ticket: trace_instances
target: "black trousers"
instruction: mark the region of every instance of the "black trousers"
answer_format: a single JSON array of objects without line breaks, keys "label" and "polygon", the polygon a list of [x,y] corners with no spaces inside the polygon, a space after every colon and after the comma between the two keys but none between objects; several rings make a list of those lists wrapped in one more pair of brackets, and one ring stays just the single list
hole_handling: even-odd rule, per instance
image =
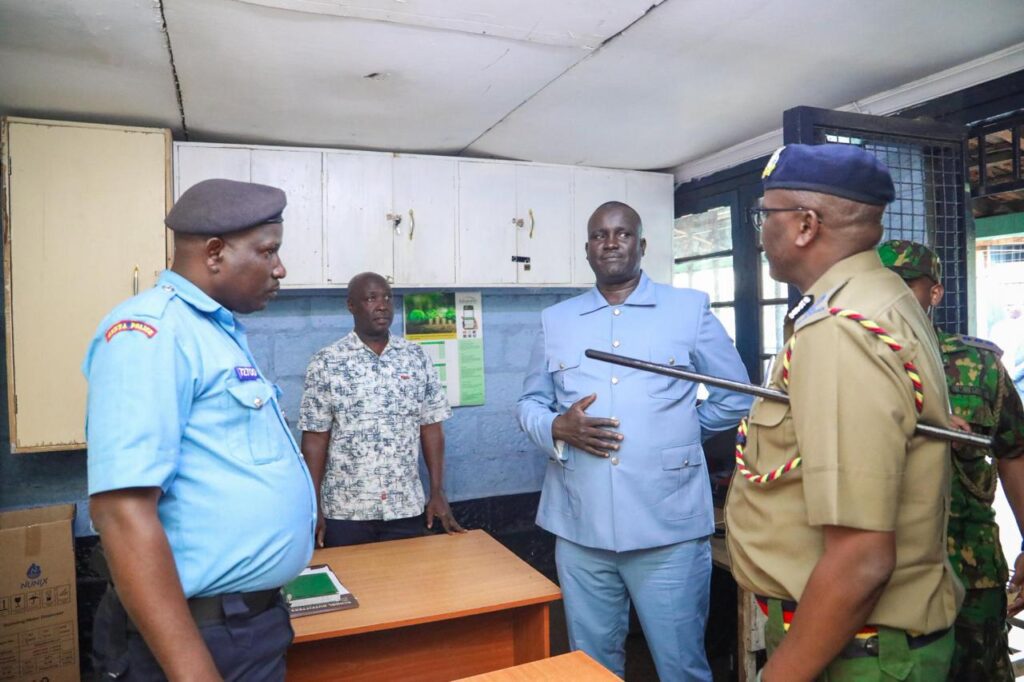
[{"label": "black trousers", "polygon": [[[227,681],[282,682],[285,678],[285,654],[294,637],[288,612],[282,598],[260,613],[252,615],[240,595],[227,595],[223,597],[224,622],[199,626],[200,632],[222,677]],[[93,630],[93,661],[98,681],[115,679],[130,682],[163,681],[167,678],[143,639],[131,624],[115,592],[109,588],[97,609]]]},{"label": "black trousers", "polygon": [[426,534],[424,514],[418,516],[386,521],[378,520],[368,520],[362,521],[325,519],[324,547],[336,547],[382,541],[419,537]]}]

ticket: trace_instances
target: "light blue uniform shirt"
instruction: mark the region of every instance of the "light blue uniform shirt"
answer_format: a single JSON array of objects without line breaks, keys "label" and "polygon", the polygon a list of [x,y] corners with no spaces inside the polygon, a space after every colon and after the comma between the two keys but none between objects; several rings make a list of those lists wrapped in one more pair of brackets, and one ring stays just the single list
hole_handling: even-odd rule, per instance
[{"label": "light blue uniform shirt", "polygon": [[244,328],[234,315],[180,275],[165,270],[156,287],[120,304],[100,325],[90,345],[82,369],[89,383],[87,421],[89,495],[131,487],[159,487],[163,493],[158,504],[159,517],[167,535],[186,597],[253,591],[279,587],[299,573],[311,559],[316,510],[312,480],[281,413],[276,388],[258,369],[247,344]]},{"label": "light blue uniform shirt", "polygon": [[[590,548],[625,551],[658,547],[710,535],[714,528],[712,501],[702,442],[715,432],[733,428],[748,411],[752,397],[710,386],[708,399],[696,405],[696,384],[586,358],[587,347],[747,383],[749,378],[731,339],[710,309],[708,296],[702,292],[656,284],[643,273],[637,287],[621,305],[610,305],[596,288],[543,310],[541,332],[531,358],[517,410],[522,429],[550,456],[537,515],[537,524],[562,538]],[[593,456],[566,444],[560,453],[552,439],[552,422],[575,402],[595,392],[598,397],[586,412],[589,417],[618,418],[624,439],[609,459]]]}]

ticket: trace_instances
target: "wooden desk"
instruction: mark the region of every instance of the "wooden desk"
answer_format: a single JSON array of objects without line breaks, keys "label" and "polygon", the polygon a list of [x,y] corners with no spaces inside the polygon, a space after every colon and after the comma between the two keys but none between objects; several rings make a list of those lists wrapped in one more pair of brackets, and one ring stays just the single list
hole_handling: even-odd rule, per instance
[{"label": "wooden desk", "polygon": [[581,651],[570,653],[493,672],[462,679],[456,682],[621,682],[619,678]]},{"label": "wooden desk", "polygon": [[549,603],[560,598],[560,589],[480,529],[459,535],[443,535],[315,551],[312,563],[328,563],[359,602],[359,608],[292,619],[296,640],[287,657],[288,679],[306,681],[365,680],[442,681],[491,671],[549,657]]},{"label": "wooden desk", "polygon": [[[756,652],[764,649],[763,633],[764,617],[757,606],[751,594],[737,584],[737,606],[738,610],[737,629],[738,682],[752,682],[756,677],[757,672],[756,661]],[[713,564],[731,573],[731,561],[724,537],[713,536],[710,540]],[[714,508],[716,528],[725,528],[724,509]]]}]

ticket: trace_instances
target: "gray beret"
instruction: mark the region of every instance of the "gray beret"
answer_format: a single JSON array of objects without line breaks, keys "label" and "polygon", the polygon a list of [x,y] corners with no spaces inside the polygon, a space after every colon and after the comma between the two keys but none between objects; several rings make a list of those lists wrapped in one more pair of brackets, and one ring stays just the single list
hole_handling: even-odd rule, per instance
[{"label": "gray beret", "polygon": [[282,223],[282,214],[287,202],[285,193],[278,188],[260,184],[221,179],[211,179],[197,183],[183,193],[165,218],[166,226],[179,233],[203,235],[221,235],[268,223]]}]

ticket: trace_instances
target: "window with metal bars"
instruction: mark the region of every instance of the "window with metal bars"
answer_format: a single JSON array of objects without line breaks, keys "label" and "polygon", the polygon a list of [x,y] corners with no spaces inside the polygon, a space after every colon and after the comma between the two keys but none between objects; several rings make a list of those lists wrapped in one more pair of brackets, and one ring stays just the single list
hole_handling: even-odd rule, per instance
[{"label": "window with metal bars", "polygon": [[735,285],[733,263],[732,232],[732,212],[730,206],[720,206],[698,213],[680,216],[676,219],[673,240],[674,267],[673,272],[673,286],[693,288],[708,293],[713,311],[734,340],[736,333],[735,304]]},{"label": "window with metal bars", "polygon": [[888,206],[883,217],[884,239],[906,239],[926,244],[935,250],[944,264],[943,277],[946,294],[934,313],[934,321],[944,329],[963,333],[967,331],[967,253],[965,233],[961,226],[966,208],[963,187],[962,145],[952,141],[924,140],[907,135],[874,133],[852,133],[848,130],[819,127],[814,131],[818,142],[855,144],[878,156],[890,170],[896,190],[896,200]]}]

